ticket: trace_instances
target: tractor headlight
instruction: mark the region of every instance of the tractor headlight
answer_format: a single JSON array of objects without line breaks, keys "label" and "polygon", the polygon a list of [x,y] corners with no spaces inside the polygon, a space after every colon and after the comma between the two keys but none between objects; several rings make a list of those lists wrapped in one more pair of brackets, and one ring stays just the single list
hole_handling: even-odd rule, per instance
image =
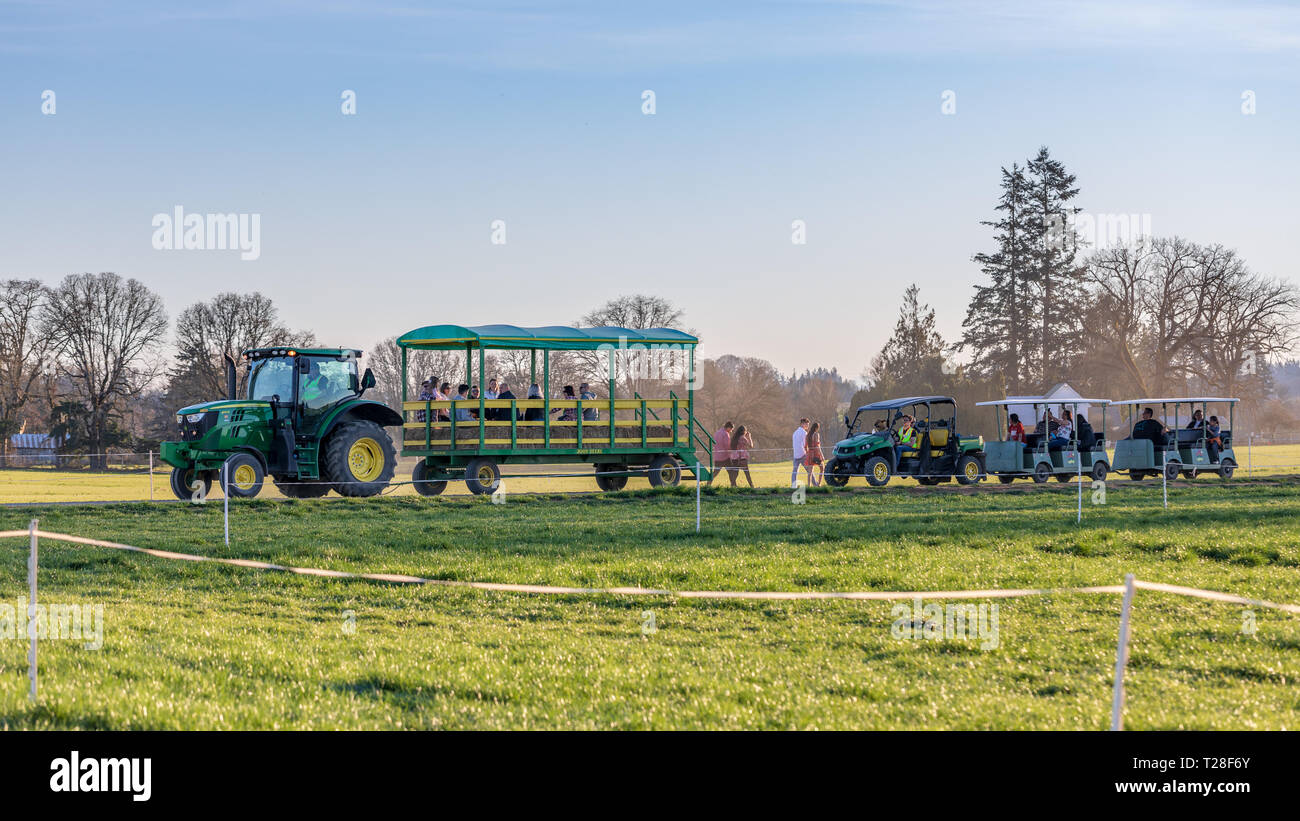
[{"label": "tractor headlight", "polygon": [[203,420],[204,415],[203,411],[198,413],[190,414],[185,417],[186,421],[193,423],[197,423]]}]

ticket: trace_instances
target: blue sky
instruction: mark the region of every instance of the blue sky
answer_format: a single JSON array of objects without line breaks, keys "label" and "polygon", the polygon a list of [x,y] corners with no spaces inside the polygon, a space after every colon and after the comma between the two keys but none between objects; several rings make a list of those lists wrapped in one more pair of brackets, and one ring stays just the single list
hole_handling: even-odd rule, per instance
[{"label": "blue sky", "polygon": [[[1081,206],[1091,213],[1150,213],[1153,232],[1232,246],[1261,273],[1296,277],[1293,192],[1300,190],[1300,7],[1278,3],[1131,2],[707,3],[293,3],[0,2],[0,241],[4,251],[0,275],[58,279],[71,272],[110,270],[140,279],[163,294],[171,313],[221,290],[260,290],[274,298],[290,325],[313,328],[326,343],[366,347],[379,338],[434,322],[558,324],[624,292],[649,291],[674,300],[705,339],[706,354],[737,353],[767,357],[784,371],[831,364],[856,377],[887,336],[903,289],[916,280],[949,339],[957,335],[977,270],[969,257],[987,247],[999,166],[1026,159],[1045,143],[1079,177]],[[261,257],[250,262],[229,251],[155,251],[151,218],[178,205],[193,213],[260,213]],[[339,112],[343,89],[357,92],[357,115]],[[490,243],[490,223],[506,220],[507,245]],[[809,226],[806,246],[789,242],[795,218]],[[957,114],[940,113],[943,91],[956,91]],[[57,94],[57,114],[40,113],[45,88]],[[1256,93],[1257,114],[1241,114],[1242,91]],[[640,113],[645,88],[656,92],[656,114]]]}]

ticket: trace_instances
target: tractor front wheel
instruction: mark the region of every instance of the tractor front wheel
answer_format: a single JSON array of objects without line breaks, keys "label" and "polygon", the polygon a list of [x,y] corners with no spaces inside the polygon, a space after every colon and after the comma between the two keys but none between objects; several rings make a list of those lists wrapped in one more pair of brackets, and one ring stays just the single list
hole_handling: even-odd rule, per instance
[{"label": "tractor front wheel", "polygon": [[378,494],[388,485],[394,474],[396,463],[396,454],[390,438],[381,426],[373,422],[359,420],[342,423],[330,434],[324,445],[323,472],[337,493],[343,496],[354,497],[370,497]]},{"label": "tractor front wheel", "polygon": [[180,500],[200,503],[205,500],[211,488],[211,477],[205,473],[198,474],[191,468],[174,468],[170,478],[170,486],[174,494]]},{"label": "tractor front wheel", "polygon": [[233,454],[226,459],[222,471],[219,475],[219,482],[223,492],[229,497],[238,498],[251,498],[257,496],[263,485],[265,474],[260,462],[257,458],[248,453],[241,452]]}]

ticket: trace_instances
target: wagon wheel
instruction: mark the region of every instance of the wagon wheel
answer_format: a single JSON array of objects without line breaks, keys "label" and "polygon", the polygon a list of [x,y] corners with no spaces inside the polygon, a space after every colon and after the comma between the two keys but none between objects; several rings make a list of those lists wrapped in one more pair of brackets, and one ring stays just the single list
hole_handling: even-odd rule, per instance
[{"label": "wagon wheel", "polygon": [[1099,482],[1105,480],[1109,471],[1109,465],[1103,461],[1098,461],[1093,464],[1091,471],[1091,478]]},{"label": "wagon wheel", "polygon": [[1235,460],[1228,458],[1223,458],[1219,464],[1219,473],[1222,478],[1227,479],[1231,479],[1237,466]]},{"label": "wagon wheel", "polygon": [[465,480],[467,487],[472,493],[480,495],[495,493],[500,485],[501,479],[500,469],[494,461],[484,458],[478,458],[473,460],[467,465],[465,473]]},{"label": "wagon wheel", "polygon": [[624,475],[627,471],[627,465],[606,463],[596,465],[595,470],[597,486],[603,491],[617,491],[623,489],[627,484],[628,476]]},{"label": "wagon wheel", "polygon": [[676,460],[667,456],[661,455],[655,457],[650,463],[648,471],[649,482],[652,487],[675,486],[679,484],[681,476],[681,468]]},{"label": "wagon wheel", "polygon": [[1013,475],[1005,475],[999,474],[997,478],[1001,483],[1006,484],[1011,484],[1017,477]]},{"label": "wagon wheel", "polygon": [[421,460],[416,465],[412,474],[413,486],[418,494],[429,497],[436,496],[444,492],[448,484],[446,480],[435,480],[428,478],[433,470],[425,461]]},{"label": "wagon wheel", "polygon": [[1166,481],[1172,481],[1177,479],[1178,477],[1180,465],[1176,462],[1169,462],[1164,466],[1163,471]]},{"label": "wagon wheel", "polygon": [[1048,481],[1052,474],[1051,466],[1045,462],[1041,462],[1035,465],[1032,474],[1032,478],[1035,483],[1044,483]]}]

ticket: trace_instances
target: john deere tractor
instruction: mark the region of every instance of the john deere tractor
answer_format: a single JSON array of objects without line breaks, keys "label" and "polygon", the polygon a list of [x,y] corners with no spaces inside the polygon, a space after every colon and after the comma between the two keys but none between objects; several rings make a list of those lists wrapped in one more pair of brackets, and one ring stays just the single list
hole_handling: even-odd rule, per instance
[{"label": "john deere tractor", "polygon": [[256,497],[269,474],[282,494],[294,498],[322,497],[332,489],[344,496],[360,497],[377,495],[391,480],[397,463],[394,446],[383,426],[402,425],[401,415],[381,403],[360,398],[376,382],[369,368],[359,378],[357,363],[362,351],[345,349],[304,349],[281,347],[248,350],[242,354],[250,366],[246,399],[237,398],[235,362],[226,356],[227,399],[184,407],[177,414],[181,440],[161,444],[161,459],[172,466],[171,488],[178,498],[188,500],[208,492],[213,481],[221,482],[223,491],[233,497]]}]

